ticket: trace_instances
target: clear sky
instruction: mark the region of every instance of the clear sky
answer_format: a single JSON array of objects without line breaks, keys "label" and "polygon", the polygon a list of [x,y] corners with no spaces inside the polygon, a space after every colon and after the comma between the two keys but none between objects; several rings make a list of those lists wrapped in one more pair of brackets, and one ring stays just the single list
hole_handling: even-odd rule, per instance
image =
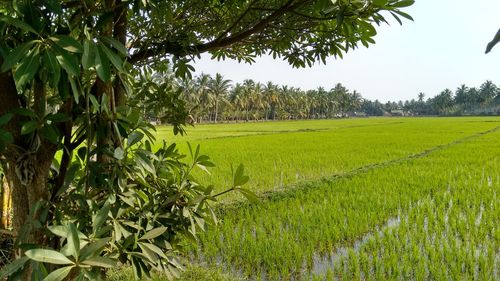
[{"label": "clear sky", "polygon": [[307,90],[322,86],[328,89],[340,82],[350,89],[359,91],[364,97],[372,100],[377,99],[384,102],[388,100],[403,100],[416,98],[419,92],[424,92],[428,98],[434,96],[446,88],[454,90],[460,85],[479,86],[486,80],[492,80],[495,84],[500,85],[500,44],[496,46],[490,54],[484,55],[485,47],[500,27],[500,0],[416,0],[416,4],[406,10],[416,21],[407,21],[401,26],[393,20],[390,26],[385,25],[378,28],[377,43],[367,49],[362,47],[347,54],[343,60],[330,59],[325,66],[318,64],[310,68],[294,69],[285,62],[267,57],[260,58],[253,65],[239,64],[235,61],[211,61],[209,56],[204,56],[195,63],[196,73],[214,74],[218,72],[234,82],[240,82],[247,78],[263,83],[269,81],[282,85],[288,85]]}]

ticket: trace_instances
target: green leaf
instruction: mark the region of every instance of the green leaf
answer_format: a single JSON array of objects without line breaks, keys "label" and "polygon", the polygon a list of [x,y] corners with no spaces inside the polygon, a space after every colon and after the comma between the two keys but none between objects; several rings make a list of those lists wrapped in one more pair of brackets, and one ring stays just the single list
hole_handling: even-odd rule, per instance
[{"label": "green leaf", "polygon": [[24,116],[33,118],[37,118],[37,115],[32,111],[26,108],[19,107],[21,108],[18,108],[11,110],[11,113],[15,113],[13,114]]},{"label": "green leaf", "polygon": [[101,49],[102,48],[98,48],[97,52],[95,52],[95,65],[97,74],[100,79],[105,82],[110,80],[111,76],[109,61]]},{"label": "green leaf", "polygon": [[97,241],[88,244],[84,247],[82,248],[80,252],[80,256],[81,260],[84,260],[92,256],[98,256],[103,248],[107,245],[111,239],[112,238],[102,238],[104,239],[95,240]]},{"label": "green leaf", "polygon": [[241,186],[247,183],[249,179],[249,177],[245,175],[244,174],[244,167],[241,163],[236,170],[235,174],[234,172],[233,182],[233,186],[236,187]]},{"label": "green leaf", "polygon": [[143,255],[149,259],[149,262],[156,264],[158,261],[158,256],[155,252],[144,246],[143,245],[142,243],[138,243],[140,248],[141,248]]},{"label": "green leaf", "polygon": [[110,258],[97,256],[96,256],[89,258],[82,261],[82,264],[93,266],[95,266],[105,268],[112,268],[116,266],[116,261]]},{"label": "green leaf", "polygon": [[98,38],[108,44],[114,48],[118,51],[124,56],[126,56],[128,55],[128,51],[123,44],[114,38],[106,36],[102,36]]},{"label": "green leaf", "polygon": [[245,198],[251,202],[256,204],[260,204],[261,202],[257,196],[256,195],[256,194],[251,191],[247,189],[240,188],[236,188],[236,190],[240,192]]},{"label": "green leaf", "polygon": [[73,264],[72,266],[68,266],[60,268],[52,272],[43,279],[43,281],[60,281],[65,279],[66,277],[74,267]]},{"label": "green leaf", "polygon": [[403,17],[409,20],[414,21],[413,17],[412,17],[408,14],[404,12],[397,10],[392,11]]},{"label": "green leaf", "polygon": [[416,2],[413,0],[404,0],[391,4],[391,7],[401,8],[408,7],[414,4]]},{"label": "green leaf", "polygon": [[76,227],[73,223],[68,224],[68,229],[67,242],[69,251],[72,256],[73,256],[77,261],[79,256],[80,250],[80,241]]},{"label": "green leaf", "polygon": [[92,220],[93,232],[96,233],[99,228],[103,225],[106,220],[107,220],[110,209],[110,204],[107,202],[105,202],[103,206],[95,215]]},{"label": "green leaf", "polygon": [[40,59],[39,48],[34,48],[26,57],[21,60],[19,66],[14,73],[14,77],[17,83],[17,86],[20,88],[24,87],[25,84],[32,81],[39,68],[40,64]]},{"label": "green leaf", "polygon": [[397,22],[401,25],[403,24],[402,20],[396,15],[398,14],[395,14],[395,13],[391,11],[390,14],[395,18]]},{"label": "green leaf", "polygon": [[[140,258],[141,259],[145,258],[141,256],[139,259],[132,259],[132,263],[134,271],[135,280],[141,280],[142,278],[142,271]],[[132,254],[135,255],[139,255],[136,253]]]},{"label": "green leaf", "polygon": [[29,25],[25,22],[18,19],[2,15],[0,15],[0,21],[2,21],[6,23],[14,26],[25,31],[32,32],[30,33],[38,34],[35,29],[34,29]]},{"label": "green leaf", "polygon": [[54,225],[46,227],[50,230],[48,231],[50,231],[57,236],[65,238],[67,238],[68,232],[68,228],[67,226],[59,225]]},{"label": "green leaf", "polygon": [[5,114],[0,117],[0,126],[2,126],[6,124],[12,119],[13,115],[12,113],[7,113]]},{"label": "green leaf", "polygon": [[[66,71],[61,71],[60,73],[60,77],[61,76],[58,84],[57,87],[59,95],[62,99],[62,100],[66,100],[67,97],[68,99],[69,93],[69,86],[68,75]],[[74,101],[77,102],[79,101]]]},{"label": "green leaf", "polygon": [[11,275],[21,269],[24,265],[29,259],[27,256],[24,256],[20,258],[15,260],[9,264],[0,269],[0,280],[2,280],[7,277]]},{"label": "green leaf", "polygon": [[162,249],[157,246],[153,244],[144,242],[140,242],[139,245],[143,245],[141,246],[145,247],[159,255],[161,257],[165,259],[167,259],[167,257]]},{"label": "green leaf", "polygon": [[127,143],[129,147],[132,146],[143,139],[144,135],[142,132],[137,131],[133,131],[133,132],[129,134],[127,141]]},{"label": "green leaf", "polygon": [[56,35],[48,38],[51,40],[60,47],[65,50],[69,52],[76,53],[81,53],[83,52],[83,48],[81,44],[76,40],[72,37],[67,35]]},{"label": "green leaf", "polygon": [[61,67],[67,72],[69,76],[78,76],[80,72],[80,69],[78,61],[74,55],[72,55],[65,51],[61,51],[55,56],[58,61]]},{"label": "green leaf", "polygon": [[36,120],[31,120],[25,123],[24,123],[21,129],[21,134],[23,135],[28,134],[32,132],[36,129],[38,128],[38,121]]},{"label": "green leaf", "polygon": [[155,228],[149,231],[140,238],[139,240],[146,240],[155,238],[163,234],[167,229],[167,227],[157,227],[159,228]]},{"label": "green leaf", "polygon": [[58,144],[57,143],[59,137],[59,133],[56,128],[52,125],[45,124],[42,128],[39,129],[39,131],[40,135],[54,144]]},{"label": "green leaf", "polygon": [[31,259],[39,262],[64,265],[65,264],[73,264],[73,262],[65,256],[57,251],[45,249],[32,249],[25,252],[26,256],[27,256]]},{"label": "green leaf", "polygon": [[1,67],[0,72],[4,72],[10,69],[16,64],[23,58],[25,58],[28,54],[33,45],[37,42],[33,40],[25,43],[15,48],[8,54],[3,63]]},{"label": "green leaf", "polygon": [[186,79],[192,79],[192,72],[194,71],[194,67],[188,64],[188,60],[184,59],[179,59],[181,60],[176,60],[174,63],[174,67],[175,71],[174,73],[176,77],[178,77]]},{"label": "green leaf", "polygon": [[57,113],[55,114],[50,114],[45,117],[46,120],[50,120],[50,121],[58,123],[59,122],[65,122],[70,120],[71,118],[67,114],[63,113]]},{"label": "green leaf", "polygon": [[124,72],[123,63],[122,59],[113,51],[104,45],[100,45],[99,48],[102,50],[109,60],[118,71],[123,72]]},{"label": "green leaf", "polygon": [[[60,196],[63,193],[69,188],[71,183],[74,179],[74,177],[77,171],[78,171],[82,168],[81,167],[79,163],[75,163],[71,165],[67,171],[64,181],[64,182],[60,189],[57,191],[56,196]],[[80,151],[81,150],[77,151],[80,152]]]},{"label": "green leaf", "polygon": [[388,0],[372,0],[373,4],[377,6],[385,6],[388,2]]},{"label": "green leaf", "polygon": [[79,86],[78,88],[76,79],[73,78],[75,77],[68,77],[68,79],[70,83],[71,88],[75,102],[78,104],[79,98],[81,92]]},{"label": "green leaf", "polygon": [[197,168],[198,167],[205,172],[210,175],[211,174],[207,167],[213,167],[215,166],[212,162],[208,161],[198,161],[196,164]]},{"label": "green leaf", "polygon": [[0,150],[2,145],[4,145],[3,146],[8,144],[13,143],[14,140],[12,134],[9,132],[0,129]]},{"label": "green leaf", "polygon": [[137,164],[138,163],[141,166],[147,171],[153,175],[156,175],[156,172],[155,167],[152,162],[148,157],[147,155],[137,150],[135,159]]},{"label": "green leaf", "polygon": [[95,62],[95,58],[97,50],[96,49],[95,44],[94,42],[90,40],[85,40],[87,41],[84,41],[83,49],[82,62],[84,69],[88,69],[94,66]]},{"label": "green leaf", "polygon": [[50,79],[49,83],[50,87],[55,88],[56,88],[59,82],[61,75],[61,69],[59,64],[54,53],[50,50],[48,50],[43,53],[43,63],[44,65],[47,69],[50,75]]},{"label": "green leaf", "polygon": [[122,160],[124,157],[124,150],[120,147],[116,147],[118,148],[115,148],[114,152],[113,157],[118,160]]}]

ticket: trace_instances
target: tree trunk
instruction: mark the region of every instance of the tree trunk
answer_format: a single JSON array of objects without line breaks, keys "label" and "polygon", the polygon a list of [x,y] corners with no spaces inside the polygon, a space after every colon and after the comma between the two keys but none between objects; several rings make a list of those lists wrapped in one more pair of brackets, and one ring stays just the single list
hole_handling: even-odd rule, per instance
[{"label": "tree trunk", "polygon": [[[97,162],[104,164],[108,164],[111,160],[111,156],[105,153],[105,149],[110,149],[114,146],[116,141],[113,141],[113,130],[112,126],[110,122],[110,116],[103,111],[99,115],[97,119],[97,127],[98,129],[96,133],[97,147],[103,148],[97,152]],[[97,78],[95,90],[94,94],[98,99],[101,104],[104,94],[108,95],[110,104],[108,105],[112,112],[114,108],[114,100],[115,99],[111,98],[112,94],[112,86],[110,81],[104,82]]]},{"label": "tree trunk", "polygon": [[[126,39],[128,23],[127,11],[127,7],[126,3],[123,3],[123,0],[116,0],[115,5],[117,8],[114,15],[114,24],[113,37],[125,46],[127,46],[127,37]],[[117,107],[125,106],[126,104],[127,98],[125,90],[120,79],[116,79],[114,83],[114,88],[115,102]]]},{"label": "tree trunk", "polygon": [[4,190],[6,189],[5,178],[2,174],[1,176],[1,180],[0,195],[0,229],[6,229],[7,227],[7,223],[5,215],[8,211],[7,210],[8,201],[10,200],[10,194],[6,199],[4,194],[8,193]]},{"label": "tree trunk", "polygon": [[2,178],[2,186],[0,200],[1,219],[0,224],[0,228],[2,229],[6,229],[11,227],[12,225],[12,202],[11,189],[9,185],[5,176],[5,174]]},{"label": "tree trunk", "polygon": [[216,99],[215,104],[215,110],[214,123],[217,123],[218,115],[218,102]]},{"label": "tree trunk", "polygon": [[[115,136],[112,125],[111,120],[116,112],[116,104],[114,88],[111,81],[103,81],[98,78],[95,85],[95,95],[101,103],[104,95],[107,95],[109,99],[109,108],[113,116],[108,116],[104,111],[98,116],[97,146],[104,149],[97,152],[97,161],[105,165],[111,162],[111,156],[105,153],[105,149],[112,149],[113,147],[120,146],[120,142],[119,137]],[[113,36],[113,30],[115,23],[113,22],[109,22],[104,27],[102,31],[102,35],[107,36]],[[105,6],[109,9],[114,8],[115,2],[114,0],[105,0]],[[121,86],[120,81],[115,81],[115,85],[119,90]],[[116,16],[115,20],[122,18],[118,15],[114,15]],[[124,103],[124,100],[120,101]],[[119,80],[117,76],[117,80]]]},{"label": "tree trunk", "polygon": [[[39,139],[35,132],[27,135],[21,135],[21,127],[27,121],[26,117],[16,115],[3,127],[10,132],[14,141],[13,145],[9,145],[2,153],[2,167],[5,177],[3,189],[9,189],[12,202],[12,228],[18,242],[22,244],[40,244],[44,239],[44,233],[39,229],[33,228],[34,224],[30,223],[34,220],[39,220],[40,210],[32,213],[33,217],[29,217],[33,208],[38,202],[49,198],[49,192],[46,186],[51,164],[58,146],[43,139]],[[0,73],[0,91],[2,98],[0,105],[0,116],[16,108],[25,107],[28,101],[20,101],[11,71]],[[35,77],[33,91],[35,100],[34,111],[40,117],[45,116],[46,93],[42,83]],[[21,280],[31,280],[31,272],[29,268]],[[22,251],[16,251],[16,257],[21,257]],[[40,141],[39,145],[33,144]],[[3,63],[0,57],[0,64]]]},{"label": "tree trunk", "polygon": [[[45,160],[34,162],[34,169],[35,172],[31,181],[24,185],[20,180],[16,172],[16,166],[14,162],[8,161],[3,167],[5,174],[6,183],[11,191],[12,209],[12,224],[13,232],[17,241],[22,244],[34,244],[42,245],[45,240],[44,232],[39,229],[35,228],[31,221],[40,221],[40,210],[32,213],[33,217],[30,217],[30,212],[39,201],[48,199],[48,191],[46,187],[47,178],[49,173],[50,165],[51,161]],[[21,280],[31,280],[31,269],[28,269]],[[15,255],[17,259],[22,255],[22,251],[15,249]],[[45,223],[42,221],[42,225]]]}]

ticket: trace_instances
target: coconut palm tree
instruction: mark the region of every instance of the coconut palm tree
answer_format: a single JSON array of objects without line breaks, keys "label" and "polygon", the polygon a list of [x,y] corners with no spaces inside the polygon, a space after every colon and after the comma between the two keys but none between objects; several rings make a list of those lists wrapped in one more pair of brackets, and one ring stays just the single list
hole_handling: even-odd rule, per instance
[{"label": "coconut palm tree", "polygon": [[253,112],[253,116],[255,120],[260,120],[259,116],[261,115],[261,110],[265,109],[265,103],[263,91],[263,84],[262,84],[258,82],[256,83],[255,83],[253,88],[251,88],[250,94],[250,98]]},{"label": "coconut palm tree", "polygon": [[499,91],[499,90],[496,85],[489,80],[485,81],[480,87],[479,92],[480,102],[483,107],[485,106],[489,106],[493,101],[497,95]]},{"label": "coconut palm tree", "polygon": [[419,103],[423,103],[424,101],[425,94],[422,92],[421,91],[418,95],[418,101]]},{"label": "coconut palm tree", "polygon": [[450,89],[445,89],[438,95],[432,99],[432,103],[435,110],[440,114],[444,114],[449,111],[449,110],[453,105],[453,96],[452,98],[453,93]]},{"label": "coconut palm tree", "polygon": [[[198,102],[199,122],[201,122],[203,118],[203,115],[207,114],[210,110],[212,102],[212,98],[210,94],[210,90],[209,85],[211,80],[211,76],[207,74],[202,74],[196,78],[194,85],[194,90],[197,96]],[[210,116],[208,113],[208,119],[210,122]]]},{"label": "coconut palm tree", "polygon": [[459,105],[466,106],[466,105],[468,101],[468,97],[467,97],[469,89],[465,84],[462,84],[461,86],[456,89],[455,93],[454,102]]},{"label": "coconut palm tree", "polygon": [[188,113],[189,123],[195,123],[197,119],[196,111],[199,106],[199,99],[197,94],[195,90],[195,85],[194,80],[190,79],[179,79],[177,82],[179,88],[181,92],[181,96],[184,101],[186,101],[187,109]]},{"label": "coconut palm tree", "polygon": [[349,95],[350,106],[349,104],[349,106],[351,111],[354,111],[360,109],[363,101],[363,99],[360,93],[355,90]]},{"label": "coconut palm tree", "polygon": [[280,98],[278,86],[269,81],[270,82],[267,82],[263,89],[264,100],[266,109],[265,116],[266,120],[270,119],[275,120],[276,118],[276,107],[279,106],[280,102]]},{"label": "coconut palm tree", "polygon": [[260,84],[256,83],[252,80],[251,79],[247,79],[243,81],[242,87],[242,101],[244,105],[245,111],[245,117],[246,121],[250,121],[250,115],[251,113],[254,109],[256,107],[254,103],[256,102],[255,97],[256,93],[256,89],[260,88]]},{"label": "coconut palm tree", "polygon": [[332,95],[330,95],[332,100],[337,106],[338,111],[341,117],[345,116],[349,110],[350,106],[350,99],[348,91],[341,83],[339,83],[330,91]]},{"label": "coconut palm tree", "polygon": [[212,78],[208,85],[210,95],[214,105],[213,121],[216,122],[218,121],[219,106],[220,102],[227,102],[227,96],[231,87],[231,80],[226,79],[218,72],[213,80]]},{"label": "coconut palm tree", "polygon": [[244,97],[244,87],[241,83],[236,83],[234,87],[232,89],[229,95],[229,101],[233,110],[233,120],[238,121],[240,120],[241,114],[246,108]]}]

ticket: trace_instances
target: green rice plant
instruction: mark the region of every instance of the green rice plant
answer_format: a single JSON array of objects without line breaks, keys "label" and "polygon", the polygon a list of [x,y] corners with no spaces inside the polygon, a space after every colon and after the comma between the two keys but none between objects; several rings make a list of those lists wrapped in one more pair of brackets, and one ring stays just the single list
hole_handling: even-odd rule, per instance
[{"label": "green rice plant", "polygon": [[[386,265],[393,264],[394,256],[381,247],[361,247],[356,253],[351,251],[349,256],[342,258],[339,262],[340,266],[346,268],[357,266],[352,255],[372,257],[372,261],[376,261],[375,267],[380,259],[384,265],[384,274],[388,279],[441,280],[496,280],[500,278],[499,274],[500,244],[498,229],[500,222],[500,205],[498,196],[500,192],[500,171],[499,167],[500,153],[496,149],[483,151],[493,152],[484,163],[478,166],[470,165],[468,171],[463,170],[457,171],[447,188],[439,192],[421,199],[417,205],[409,209],[406,218],[396,227],[407,231],[398,231],[399,235],[398,239],[392,239],[390,233],[372,237],[370,245],[393,245],[404,250],[394,270],[388,270]],[[400,271],[405,271],[405,275],[400,275]],[[365,270],[363,274],[371,274]]]},{"label": "green rice plant", "polygon": [[[244,281],[244,279],[224,273],[222,273],[220,269],[212,268],[208,268],[201,266],[191,266],[187,268],[187,269],[177,281]],[[113,281],[135,281],[132,267],[120,267],[108,271],[106,280]],[[151,281],[170,281],[167,277],[160,274],[154,271],[152,275]]]},{"label": "green rice plant", "polygon": [[[445,209],[445,201],[430,204],[426,198],[438,197],[451,187],[477,183],[477,174],[484,170],[492,170],[500,154],[500,148],[497,144],[500,137],[499,131],[492,131],[446,146],[440,146],[419,157],[409,158],[347,176],[324,181],[305,183],[294,188],[264,196],[262,204],[234,203],[226,206],[222,212],[222,224],[202,238],[198,258],[213,265],[227,264],[229,270],[241,270],[249,278],[256,272],[265,272],[268,280],[285,280],[304,271],[303,265],[314,255],[331,255],[330,249],[338,249],[345,246],[352,247],[364,236],[382,231],[370,245],[369,250],[352,248],[343,266],[333,268],[338,278],[359,279],[363,276],[374,276],[378,280],[408,276],[416,279],[447,278],[451,269],[443,268],[443,249],[435,243],[445,243],[443,222],[441,209]],[[470,208],[462,214],[448,214],[448,218],[461,218],[452,230],[462,241],[480,241],[479,234],[493,235],[489,229],[474,231],[470,221],[477,218],[478,214]],[[459,278],[478,277],[474,255],[465,256],[455,263],[466,268],[458,273]],[[398,214],[407,218],[400,220],[395,228],[376,230]],[[460,251],[476,249],[473,245],[464,245],[451,252],[463,256]],[[497,221],[488,221],[484,210],[481,224],[499,225]],[[366,253],[369,265],[362,265],[358,252]],[[417,264],[414,270],[403,266],[413,262]],[[421,256],[405,255],[404,253],[425,253]],[[489,259],[483,263],[490,266],[494,263]],[[468,196],[477,202],[482,197]],[[409,235],[416,231],[414,224],[420,227],[414,235]],[[370,268],[370,272],[363,272],[363,268]]]},{"label": "green rice plant", "polygon": [[[384,118],[296,121],[203,125],[188,129],[187,136],[172,136],[168,127],[160,127],[157,134],[158,141],[177,142],[181,150],[187,150],[185,143],[200,144],[204,152],[210,155],[217,167],[211,171],[211,175],[198,175],[203,181],[213,184],[217,190],[221,190],[230,184],[229,174],[232,166],[243,163],[250,177],[249,188],[257,192],[275,191],[291,187],[300,182],[341,175],[360,168],[410,156],[415,154],[497,126],[499,119],[495,117],[480,118]],[[241,198],[231,194],[228,199]]]},{"label": "green rice plant", "polygon": [[[208,233],[202,238],[201,247],[195,254],[198,260],[233,274],[225,275],[220,270],[195,268],[195,274],[188,273],[189,280],[233,280],[237,275],[263,280],[315,279],[326,280],[361,278],[370,280],[443,278],[456,280],[474,278],[484,280],[492,277],[491,272],[498,272],[498,244],[492,241],[500,241],[499,221],[485,219],[475,208],[457,215],[451,212],[454,208],[444,200],[421,206],[416,203],[441,195],[449,187],[455,184],[476,186],[481,169],[486,169],[496,161],[499,154],[498,133],[491,133],[469,137],[496,127],[500,119],[490,118],[361,119],[212,125],[200,126],[189,132],[188,138],[170,137],[163,127],[158,133],[158,139],[198,142],[208,154],[212,155],[218,165],[208,180],[220,188],[226,185],[227,171],[231,165],[243,162],[252,177],[250,187],[261,193],[262,204],[254,205],[238,202],[226,203],[221,210],[222,222],[219,228]],[[335,264],[324,272],[317,272],[313,256],[336,255],[339,248],[346,248],[352,263],[344,261],[341,254]],[[455,233],[458,240],[469,242],[444,243],[442,248],[435,248],[435,241],[441,241],[446,233]],[[392,217],[402,218],[397,227],[378,235],[382,228]],[[485,241],[480,248],[485,254],[470,255],[478,241]],[[481,182],[498,182],[498,176],[485,175]],[[356,246],[357,242],[372,234],[376,237]],[[490,226],[474,230],[476,221]],[[423,226],[426,232],[415,232],[413,225]],[[446,220],[438,210],[450,210]],[[473,203],[482,202],[480,197],[470,196]],[[209,279],[220,275],[227,279]],[[496,226],[497,232],[492,235],[490,230]],[[470,193],[477,194],[473,188]]]}]

